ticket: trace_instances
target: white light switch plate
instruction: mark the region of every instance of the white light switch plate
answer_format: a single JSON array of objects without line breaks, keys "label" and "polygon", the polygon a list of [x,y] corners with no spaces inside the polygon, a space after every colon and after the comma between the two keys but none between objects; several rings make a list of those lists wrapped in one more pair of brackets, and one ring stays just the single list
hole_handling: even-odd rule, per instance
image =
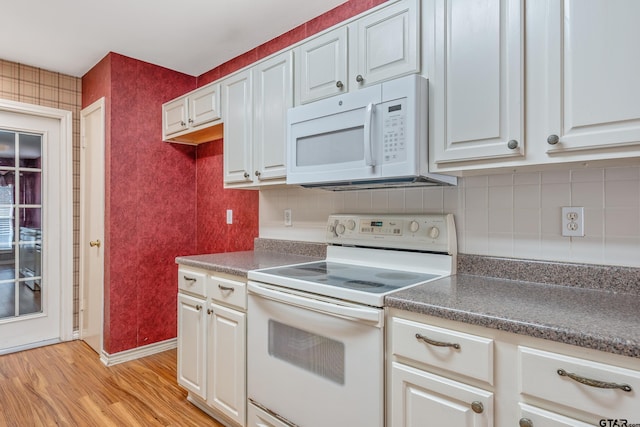
[{"label": "white light switch plate", "polygon": [[233,222],[233,211],[230,209],[229,208],[226,212],[226,223],[228,224],[232,224]]}]

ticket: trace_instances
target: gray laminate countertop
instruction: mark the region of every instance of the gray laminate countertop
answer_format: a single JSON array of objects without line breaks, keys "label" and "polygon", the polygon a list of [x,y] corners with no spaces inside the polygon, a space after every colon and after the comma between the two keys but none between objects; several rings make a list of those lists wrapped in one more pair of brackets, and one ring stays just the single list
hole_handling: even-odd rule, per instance
[{"label": "gray laminate countertop", "polygon": [[175,261],[177,264],[199,268],[215,272],[225,273],[238,276],[246,277],[249,270],[316,261],[322,259],[317,257],[302,255],[288,254],[269,251],[245,251],[177,257]]},{"label": "gray laminate countertop", "polygon": [[640,296],[607,291],[527,282],[470,275],[458,274],[394,293],[385,298],[385,306],[535,337],[632,357],[640,358]]}]

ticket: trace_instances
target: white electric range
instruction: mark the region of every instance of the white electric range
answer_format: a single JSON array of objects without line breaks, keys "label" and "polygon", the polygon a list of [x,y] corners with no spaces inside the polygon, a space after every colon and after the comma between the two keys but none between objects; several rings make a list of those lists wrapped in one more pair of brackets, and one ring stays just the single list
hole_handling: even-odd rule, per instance
[{"label": "white electric range", "polygon": [[330,215],[327,225],[327,258],[322,261],[249,271],[248,342],[248,373],[249,425],[261,425],[268,417],[271,424],[286,426],[384,426],[384,318],[383,309],[385,296],[398,290],[417,285],[455,273],[456,239],[453,215],[340,215]]}]

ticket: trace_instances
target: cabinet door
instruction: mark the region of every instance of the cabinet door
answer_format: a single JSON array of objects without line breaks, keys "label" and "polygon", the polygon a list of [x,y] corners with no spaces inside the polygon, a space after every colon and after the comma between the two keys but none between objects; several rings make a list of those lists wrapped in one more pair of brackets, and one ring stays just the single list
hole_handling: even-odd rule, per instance
[{"label": "cabinet door", "polygon": [[186,96],[163,105],[162,109],[163,127],[163,137],[179,132],[186,129],[188,120],[187,113],[188,104]]},{"label": "cabinet door", "polygon": [[430,83],[431,109],[432,162],[436,168],[446,168],[450,162],[524,156],[523,49],[523,0],[435,0],[425,12],[425,20],[431,23],[434,32],[432,37],[426,37],[426,53],[432,56],[428,62]]},{"label": "cabinet door", "polygon": [[207,403],[241,425],[245,425],[246,409],[246,314],[215,304],[209,304],[209,318],[208,373],[208,390]]},{"label": "cabinet door", "polygon": [[350,26],[350,48],[349,52],[350,68],[350,87],[355,88],[373,84],[395,77],[418,72],[420,67],[419,54],[419,4],[417,0],[404,0],[358,20]]},{"label": "cabinet door", "polygon": [[193,127],[219,119],[221,117],[220,104],[220,84],[214,84],[202,88],[189,96],[189,124]]},{"label": "cabinet door", "polygon": [[293,106],[293,87],[292,72],[293,54],[291,50],[256,65],[253,70],[254,85],[254,175],[259,181],[286,177],[286,135],[287,109]]},{"label": "cabinet door", "polygon": [[[592,427],[593,424],[584,423],[573,418],[569,418],[558,414],[540,409],[526,404],[519,403],[521,415],[519,425],[522,426],[530,425],[536,427]],[[530,422],[528,425],[525,420],[529,420]]]},{"label": "cabinet door", "polygon": [[206,333],[205,300],[179,293],[178,298],[177,367],[177,382],[188,390],[203,398],[206,398],[206,379],[205,374],[206,364],[205,353]]},{"label": "cabinet door", "polygon": [[391,403],[391,424],[395,427],[439,427],[446,426],[469,427],[493,427],[493,394],[489,392],[435,375],[401,364],[393,362],[392,366]]},{"label": "cabinet door", "polygon": [[296,59],[295,63],[296,71],[296,104],[302,104],[348,91],[347,56],[347,27],[341,27],[313,39],[296,48]]},{"label": "cabinet door", "polygon": [[252,183],[252,95],[251,74],[250,70],[246,70],[222,81],[224,129],[224,182],[229,183],[245,182]]},{"label": "cabinet door", "polygon": [[[640,15],[640,2],[634,0],[606,1],[567,1],[553,0],[546,7],[548,16],[541,15],[548,25],[532,24],[544,32],[543,36],[546,41],[546,84],[539,89],[547,91],[544,106],[547,115],[546,132],[542,137],[554,143],[554,135],[558,136],[558,143],[552,144],[539,143],[546,145],[548,155],[560,155],[575,151],[635,145],[636,151],[640,146],[640,81],[637,74],[640,69],[640,57],[637,53],[637,43],[640,38],[640,27],[637,22]],[[624,152],[615,156],[624,156]]]}]

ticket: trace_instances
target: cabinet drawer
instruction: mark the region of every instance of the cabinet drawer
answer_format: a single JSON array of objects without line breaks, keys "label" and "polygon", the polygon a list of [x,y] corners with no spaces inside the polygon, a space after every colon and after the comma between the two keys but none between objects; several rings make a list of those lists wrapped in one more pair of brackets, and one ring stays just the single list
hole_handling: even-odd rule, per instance
[{"label": "cabinet drawer", "polygon": [[[520,420],[529,420],[534,427],[592,427],[594,424],[589,424],[556,413],[550,412],[523,403],[519,403],[521,415]],[[521,421],[519,425],[527,425],[526,422]]]},{"label": "cabinet drawer", "polygon": [[196,295],[205,296],[205,292],[206,272],[181,266],[180,265],[178,272],[178,287],[179,289]]},{"label": "cabinet drawer", "polygon": [[394,356],[411,360],[479,380],[493,385],[493,340],[452,330],[445,329],[394,317],[392,321],[392,351]]},{"label": "cabinet drawer", "polygon": [[215,276],[210,276],[208,292],[208,296],[215,301],[219,302],[245,310],[247,305],[246,298],[246,285],[245,283]]},{"label": "cabinet drawer", "polygon": [[[520,394],[545,400],[552,404],[564,405],[593,415],[598,419],[614,419],[625,418],[629,420],[640,420],[640,405],[638,405],[638,394],[640,390],[640,372],[586,360],[519,346],[518,351],[519,360]],[[630,387],[632,391],[626,391],[620,388],[602,388],[602,386],[619,387]]]}]

